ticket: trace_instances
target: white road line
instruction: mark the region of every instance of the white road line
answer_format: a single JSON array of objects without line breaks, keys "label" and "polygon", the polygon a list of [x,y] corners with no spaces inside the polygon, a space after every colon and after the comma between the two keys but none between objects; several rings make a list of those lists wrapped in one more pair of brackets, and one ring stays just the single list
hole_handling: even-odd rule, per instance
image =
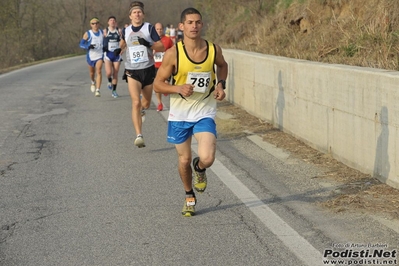
[{"label": "white road line", "polygon": [[[322,262],[322,254],[316,249],[305,239],[301,236],[282,219],[265,204],[235,176],[216,158],[214,163],[210,168],[219,178],[262,222],[270,231],[274,234],[301,260],[307,265],[312,266],[319,266]],[[193,152],[197,153],[197,143],[193,137],[192,148]],[[167,110],[161,114],[167,119],[168,114]]]},{"label": "white road line", "polygon": [[320,265],[322,261],[322,254],[303,238],[254,194],[218,160],[216,159],[211,169],[242,202],[265,224],[267,228],[281,240],[298,258],[308,265]]}]

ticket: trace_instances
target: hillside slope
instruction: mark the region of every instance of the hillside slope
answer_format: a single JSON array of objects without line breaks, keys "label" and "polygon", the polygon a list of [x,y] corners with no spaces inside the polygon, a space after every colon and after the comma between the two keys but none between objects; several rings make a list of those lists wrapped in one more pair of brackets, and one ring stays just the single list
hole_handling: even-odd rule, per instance
[{"label": "hillside slope", "polygon": [[[204,19],[207,23],[206,37],[226,48],[239,49],[268,54],[328,63],[334,63],[395,70],[399,70],[398,45],[399,25],[398,21],[399,3],[394,0],[293,0],[274,0],[264,1],[248,0],[244,7],[238,0],[209,0],[198,3],[199,10],[205,10]],[[399,217],[399,190],[392,188],[369,175],[348,167],[328,154],[324,154],[309,147],[304,143],[249,114],[240,108],[226,102],[218,105],[218,110],[231,114],[234,118],[233,122],[218,120],[218,132],[225,137],[235,137],[251,132],[261,135],[265,141],[288,152],[293,156],[326,169],[323,175],[311,178],[326,182],[337,184],[337,189],[331,191],[331,199],[319,202],[320,205],[337,212],[352,211],[384,216],[388,220],[392,219],[396,224]]]},{"label": "hillside slope", "polygon": [[236,0],[222,1],[211,0],[207,1],[198,1],[198,7],[206,13],[205,21],[209,21],[207,28],[206,37],[225,47],[246,50],[274,55],[314,61],[352,65],[394,70],[399,70],[399,4],[397,0],[260,0],[248,0],[245,5]]}]

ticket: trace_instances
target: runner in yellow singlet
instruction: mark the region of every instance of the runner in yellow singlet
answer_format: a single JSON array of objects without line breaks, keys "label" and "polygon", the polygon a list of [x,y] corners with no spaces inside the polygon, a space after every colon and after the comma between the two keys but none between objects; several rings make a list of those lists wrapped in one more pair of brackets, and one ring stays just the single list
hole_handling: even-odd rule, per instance
[{"label": "runner in yellow singlet", "polygon": [[[199,11],[194,8],[187,8],[182,12],[179,27],[184,33],[184,40],[176,43],[175,47],[166,51],[161,65],[154,81],[154,88],[155,92],[170,94],[170,109],[168,121],[168,130],[167,141],[175,145],[178,156],[178,169],[186,195],[182,212],[183,216],[189,217],[195,214],[196,197],[193,188],[200,193],[205,191],[207,184],[206,169],[212,165],[215,159],[216,145],[216,125],[214,120],[216,113],[216,101],[225,99],[225,82],[228,72],[228,66],[223,56],[221,48],[217,45],[201,38],[201,31],[203,27],[202,17]],[[193,134],[198,143],[198,157],[192,159],[191,143]],[[172,75],[172,85],[164,82]],[[193,169],[190,165],[192,160]],[[194,174],[194,181],[191,175]]]}]

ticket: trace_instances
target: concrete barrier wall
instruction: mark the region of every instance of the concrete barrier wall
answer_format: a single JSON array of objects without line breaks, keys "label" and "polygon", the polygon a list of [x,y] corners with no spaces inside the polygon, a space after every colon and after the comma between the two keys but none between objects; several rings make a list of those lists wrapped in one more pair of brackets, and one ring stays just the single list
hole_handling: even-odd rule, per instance
[{"label": "concrete barrier wall", "polygon": [[399,150],[398,132],[399,120],[399,72],[342,65],[325,64],[321,63],[260,54],[236,50],[223,49],[224,55],[229,65],[229,76],[227,82],[227,100],[244,109],[254,115],[293,135],[312,147],[325,153],[329,153],[335,158],[351,167],[372,175],[393,187],[399,188],[399,166],[398,162]]}]

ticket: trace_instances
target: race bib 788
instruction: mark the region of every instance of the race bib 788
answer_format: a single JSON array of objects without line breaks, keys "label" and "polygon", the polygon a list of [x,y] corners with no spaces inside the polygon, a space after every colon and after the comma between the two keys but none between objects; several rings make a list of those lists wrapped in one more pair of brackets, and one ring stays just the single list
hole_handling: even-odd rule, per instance
[{"label": "race bib 788", "polygon": [[191,84],[195,86],[194,89],[195,92],[205,93],[208,88],[210,84],[211,78],[211,72],[188,72],[187,79],[187,84]]}]

